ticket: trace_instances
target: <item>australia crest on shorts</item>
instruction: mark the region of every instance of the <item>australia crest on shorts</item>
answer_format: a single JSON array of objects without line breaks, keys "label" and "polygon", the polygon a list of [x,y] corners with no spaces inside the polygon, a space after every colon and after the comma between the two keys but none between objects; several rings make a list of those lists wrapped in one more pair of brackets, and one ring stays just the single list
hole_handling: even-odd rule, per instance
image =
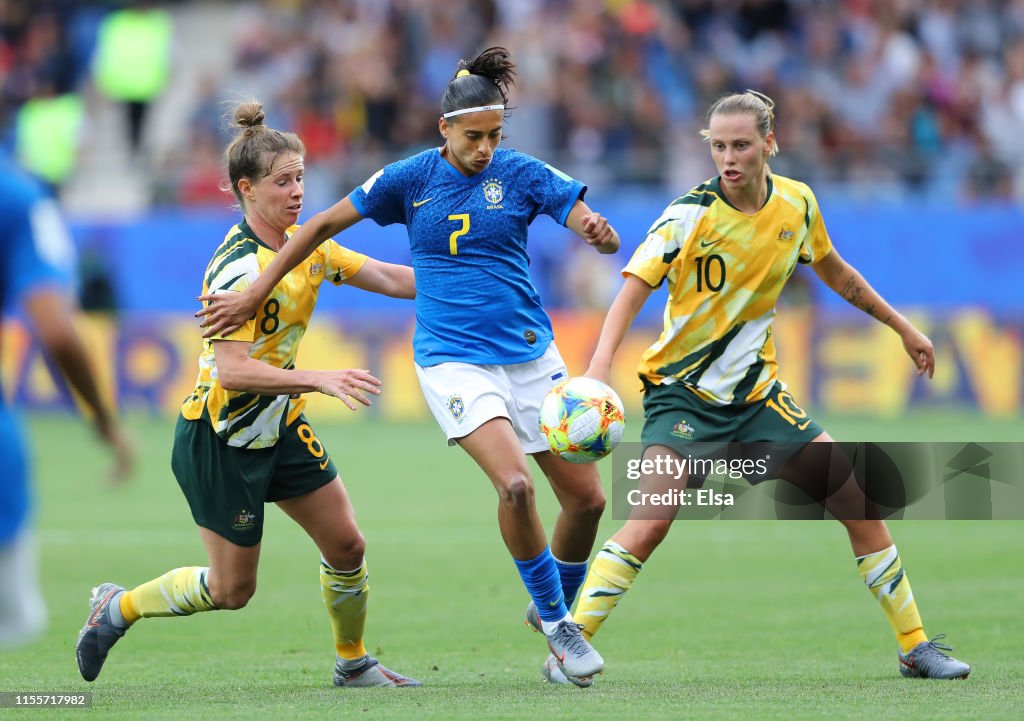
[{"label": "australia crest on shorts", "polygon": [[233,530],[248,530],[255,527],[256,515],[252,513],[248,510],[243,508],[234,518],[232,525]]},{"label": "australia crest on shorts", "polygon": [[461,423],[465,415],[465,405],[463,400],[459,394],[449,396],[447,403],[447,407],[455,421]]},{"label": "australia crest on shorts", "polygon": [[691,425],[684,419],[675,424],[672,429],[671,434],[678,437],[689,440],[693,439],[695,430],[693,426]]}]

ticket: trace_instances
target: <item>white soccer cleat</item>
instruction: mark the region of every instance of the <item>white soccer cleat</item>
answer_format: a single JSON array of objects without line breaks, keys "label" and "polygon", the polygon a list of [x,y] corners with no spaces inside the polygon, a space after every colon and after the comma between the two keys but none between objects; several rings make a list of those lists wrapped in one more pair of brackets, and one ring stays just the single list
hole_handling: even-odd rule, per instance
[{"label": "white soccer cleat", "polygon": [[[569,677],[559,668],[557,660],[553,653],[549,653],[541,669],[541,676],[547,682],[562,685],[575,685],[585,689],[593,684],[593,677]],[[525,622],[537,632],[543,633],[542,625],[534,603],[531,599],[528,605],[525,618]]]}]

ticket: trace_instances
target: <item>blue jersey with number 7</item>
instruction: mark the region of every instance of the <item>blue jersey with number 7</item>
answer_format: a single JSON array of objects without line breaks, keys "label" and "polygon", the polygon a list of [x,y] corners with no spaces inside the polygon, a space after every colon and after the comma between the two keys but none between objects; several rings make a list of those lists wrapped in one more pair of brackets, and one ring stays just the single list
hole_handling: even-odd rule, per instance
[{"label": "blue jersey with number 7", "polygon": [[563,226],[576,200],[584,196],[585,185],[529,155],[510,149],[497,149],[488,168],[469,178],[454,168],[435,148],[384,167],[348,196],[359,213],[383,226],[402,222],[407,228],[417,289],[414,358],[422,368],[452,361],[476,364],[512,364],[530,361],[542,355],[552,340],[551,324],[530,278],[527,245],[527,227],[539,213],[547,214]]}]

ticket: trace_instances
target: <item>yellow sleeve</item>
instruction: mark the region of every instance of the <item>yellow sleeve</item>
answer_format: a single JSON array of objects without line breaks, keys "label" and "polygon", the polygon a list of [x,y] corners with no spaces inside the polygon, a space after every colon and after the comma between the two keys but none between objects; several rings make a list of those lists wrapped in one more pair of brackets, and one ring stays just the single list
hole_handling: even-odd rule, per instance
[{"label": "yellow sleeve", "polygon": [[807,205],[807,216],[808,232],[803,238],[799,256],[799,262],[805,264],[812,264],[818,262],[830,253],[832,249],[832,244],[829,236],[816,199],[809,187],[805,186],[805,201]]},{"label": "yellow sleeve", "polygon": [[[242,245],[229,247],[213,259],[208,267],[208,273],[204,288],[204,293],[218,294],[244,291],[255,281],[261,271],[255,243],[249,243]],[[256,338],[256,318],[252,317],[232,333],[212,335],[210,340],[233,340],[251,342]]]},{"label": "yellow sleeve", "polygon": [[642,244],[637,248],[629,262],[622,271],[622,276],[635,275],[652,287],[659,287],[671,269],[673,262],[681,251],[696,225],[692,206],[682,206],[673,204],[652,224]]},{"label": "yellow sleeve", "polygon": [[[255,316],[246,321],[244,324],[232,332],[227,334],[216,334],[210,337],[209,340],[220,340],[243,341],[252,343],[256,336],[256,319]],[[237,290],[227,290],[213,291],[214,294],[233,292],[239,292],[245,288]],[[244,287],[248,287],[248,282]]]},{"label": "yellow sleeve", "polygon": [[325,278],[335,285],[340,285],[353,276],[361,269],[366,262],[368,257],[364,254],[353,251],[341,246],[333,240],[329,240],[324,244],[325,266]]}]

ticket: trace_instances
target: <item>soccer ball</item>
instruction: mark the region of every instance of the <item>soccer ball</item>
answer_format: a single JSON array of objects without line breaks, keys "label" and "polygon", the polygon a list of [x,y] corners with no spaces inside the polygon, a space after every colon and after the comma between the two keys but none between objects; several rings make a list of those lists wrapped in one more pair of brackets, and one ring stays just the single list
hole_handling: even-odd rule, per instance
[{"label": "soccer ball", "polygon": [[555,455],[574,463],[587,463],[596,461],[608,455],[621,440],[624,430],[624,413],[621,400],[611,387],[600,381],[585,377],[574,377],[560,383],[549,391],[542,402],[540,412],[540,427],[547,439],[551,450]]}]

